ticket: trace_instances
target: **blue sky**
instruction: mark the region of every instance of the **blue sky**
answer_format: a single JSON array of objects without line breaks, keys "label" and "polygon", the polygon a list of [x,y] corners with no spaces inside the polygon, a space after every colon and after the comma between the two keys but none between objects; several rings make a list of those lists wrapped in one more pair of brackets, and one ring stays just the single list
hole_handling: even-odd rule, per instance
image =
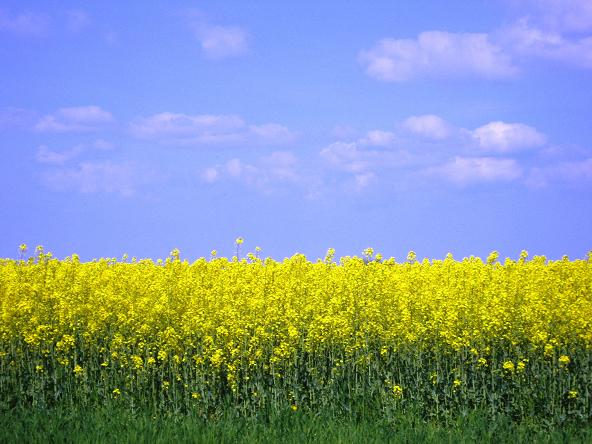
[{"label": "blue sky", "polygon": [[235,237],[244,236],[243,254],[260,245],[264,254],[279,259],[300,252],[315,260],[333,246],[338,256],[359,254],[367,247],[402,260],[411,249],[421,257],[487,255],[492,249],[515,259],[524,248],[532,255],[583,257],[592,249],[592,7],[590,0],[390,1],[313,2],[235,1],[203,2],[41,2],[4,0],[0,8],[0,257],[17,257],[19,244],[42,245],[60,258],[76,252],[86,261],[96,257],[166,257],[175,246],[189,259],[205,256],[214,248],[222,255],[233,255]]}]

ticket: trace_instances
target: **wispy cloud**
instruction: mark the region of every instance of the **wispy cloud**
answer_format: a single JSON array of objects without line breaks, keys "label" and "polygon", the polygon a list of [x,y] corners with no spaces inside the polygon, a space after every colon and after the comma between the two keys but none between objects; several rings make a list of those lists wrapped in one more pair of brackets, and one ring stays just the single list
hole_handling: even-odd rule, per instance
[{"label": "wispy cloud", "polygon": [[443,164],[426,168],[423,173],[429,176],[439,177],[461,186],[471,184],[482,182],[504,182],[516,180],[522,176],[522,169],[514,159],[509,159],[486,157],[465,157],[457,156],[452,160]]},{"label": "wispy cloud", "polygon": [[49,28],[50,20],[47,15],[33,12],[25,12],[12,14],[3,9],[0,9],[0,32],[2,31],[21,36],[41,36],[47,33]]},{"label": "wispy cloud", "polygon": [[324,148],[318,153],[326,166],[331,170],[348,173],[354,182],[354,187],[358,192],[377,181],[379,171],[402,167],[413,164],[416,160],[406,150],[397,150],[392,147],[385,149],[370,148],[362,144],[368,137],[352,142],[335,142]]},{"label": "wispy cloud", "polygon": [[67,150],[56,151],[49,148],[45,145],[40,145],[37,149],[36,156],[36,160],[41,163],[56,165],[62,165],[71,160],[77,157],[83,150],[83,146],[79,145]]},{"label": "wispy cloud", "polygon": [[522,57],[526,56],[552,60],[592,70],[592,34],[573,36],[567,36],[555,30],[543,27],[539,24],[534,24],[527,18],[523,18],[499,31],[499,39],[514,53]]},{"label": "wispy cloud", "polygon": [[49,188],[55,191],[74,191],[82,193],[111,193],[118,194],[124,197],[130,197],[136,193],[138,183],[141,181],[139,171],[132,164],[126,163],[116,163],[109,161],[102,162],[83,162],[73,167],[61,168],[43,173],[42,178],[43,183]]},{"label": "wispy cloud", "polygon": [[102,139],[98,139],[88,143],[80,143],[69,149],[51,149],[45,144],[38,146],[35,156],[36,161],[43,164],[56,165],[63,165],[77,158],[84,153],[95,152],[104,152],[113,150],[115,145]]},{"label": "wispy cloud", "polygon": [[205,24],[198,27],[198,29],[196,33],[204,53],[207,57],[218,59],[241,56],[248,52],[248,47],[249,35],[243,28],[232,26],[209,25]]},{"label": "wispy cloud", "polygon": [[281,125],[271,123],[259,125],[249,125],[241,117],[233,115],[190,115],[179,113],[163,112],[151,116],[137,118],[130,125],[131,134],[139,138],[156,140],[167,143],[187,145],[222,144],[232,144],[249,142],[258,143],[287,143],[293,140],[294,136],[287,128]]},{"label": "wispy cloud", "polygon": [[79,107],[60,108],[55,112],[41,118],[34,127],[35,130],[41,132],[59,132],[63,133],[70,132],[84,132],[97,130],[114,121],[113,117],[110,112],[104,110],[98,106],[83,106]]},{"label": "wispy cloud", "polygon": [[527,185],[536,188],[546,187],[555,183],[571,184],[592,183],[592,156],[581,160],[558,162],[557,164],[532,167],[526,180]]},{"label": "wispy cloud", "polygon": [[545,27],[563,33],[584,33],[592,31],[592,3],[588,0],[515,0],[515,2],[523,5],[528,8],[528,15],[532,17],[539,22]]},{"label": "wispy cloud", "polygon": [[402,39],[386,38],[379,41],[373,48],[361,52],[358,59],[365,67],[367,74],[379,80],[396,82],[412,80],[418,78],[430,78],[471,77],[491,79],[501,79],[514,77],[518,72],[517,67],[513,64],[509,55],[500,47],[492,43],[487,34],[469,33],[454,33],[439,31],[429,31],[421,33],[416,39]]},{"label": "wispy cloud", "polygon": [[249,186],[255,187],[266,193],[272,192],[276,187],[284,184],[305,183],[303,176],[298,171],[298,159],[291,151],[274,151],[270,155],[260,157],[254,162],[245,162],[238,158],[232,158],[224,164],[207,167],[200,172],[201,180],[208,183],[212,183],[226,179],[237,180]]},{"label": "wispy cloud", "polygon": [[213,59],[223,59],[242,56],[248,53],[251,38],[249,33],[243,27],[231,25],[223,25],[212,23],[201,11],[193,9],[186,12],[185,15],[189,20],[192,29],[200,44],[203,54],[207,57]]}]

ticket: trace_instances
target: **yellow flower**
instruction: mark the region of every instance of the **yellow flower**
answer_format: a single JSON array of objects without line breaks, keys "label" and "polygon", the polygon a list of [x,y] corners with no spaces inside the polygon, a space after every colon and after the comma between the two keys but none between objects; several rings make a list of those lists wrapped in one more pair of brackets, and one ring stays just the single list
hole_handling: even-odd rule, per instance
[{"label": "yellow flower", "polygon": [[554,352],[554,346],[551,344],[546,344],[544,348],[544,353],[545,357],[549,357],[553,356]]},{"label": "yellow flower", "polygon": [[143,359],[139,356],[135,355],[131,358],[132,360],[132,364],[135,369],[139,369],[143,368]]},{"label": "yellow flower", "polygon": [[194,399],[198,399],[200,398],[200,394],[196,392],[192,392],[191,396],[193,400]]},{"label": "yellow flower", "polygon": [[515,370],[515,366],[513,362],[511,361],[505,361],[503,364],[503,370],[509,375],[513,374]]},{"label": "yellow flower", "polygon": [[567,394],[568,395],[568,399],[577,399],[578,397],[578,391],[574,390],[569,390]]},{"label": "yellow flower", "polygon": [[298,409],[297,405],[293,404],[291,406],[291,410],[293,411],[297,411]]},{"label": "yellow flower", "polygon": [[403,388],[399,385],[394,385],[392,388],[392,390],[394,397],[398,399],[402,398],[403,394]]},{"label": "yellow flower", "polygon": [[363,255],[369,258],[371,258],[374,254],[374,249],[370,247],[368,247],[363,251]]},{"label": "yellow flower", "polygon": [[82,376],[84,374],[84,370],[80,365],[76,365],[73,370],[73,373],[78,377]]},{"label": "yellow flower", "polygon": [[570,363],[571,361],[569,357],[565,355],[561,355],[558,360],[562,368],[566,368]]},{"label": "yellow flower", "polygon": [[116,389],[113,389],[112,393],[113,397],[117,398],[118,397],[121,395],[121,390],[118,388],[114,388]]}]

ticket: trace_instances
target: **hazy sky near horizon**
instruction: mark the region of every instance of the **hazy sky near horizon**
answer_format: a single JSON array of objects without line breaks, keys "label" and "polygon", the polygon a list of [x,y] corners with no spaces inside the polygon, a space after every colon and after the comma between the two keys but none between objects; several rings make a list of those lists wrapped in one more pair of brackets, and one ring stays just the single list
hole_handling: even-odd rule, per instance
[{"label": "hazy sky near horizon", "polygon": [[171,249],[180,248],[182,257],[196,259],[215,249],[222,255],[233,255],[235,237],[244,237],[243,253],[260,246],[264,254],[279,259],[300,252],[315,260],[333,246],[339,256],[359,254],[367,247],[402,260],[411,249],[421,257],[487,255],[492,249],[515,259],[524,248],[534,255],[584,257],[592,247],[592,3],[588,0],[467,0],[246,2],[242,1],[92,2],[3,0],[0,7],[0,257],[17,257],[19,244],[42,245],[60,258],[76,252],[85,260],[100,257],[166,257]]}]

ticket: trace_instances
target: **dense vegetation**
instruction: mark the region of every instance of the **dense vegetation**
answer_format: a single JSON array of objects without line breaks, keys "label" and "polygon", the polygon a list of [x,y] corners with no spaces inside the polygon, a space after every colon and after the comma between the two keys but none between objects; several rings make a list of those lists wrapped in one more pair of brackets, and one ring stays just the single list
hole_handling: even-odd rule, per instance
[{"label": "dense vegetation", "polygon": [[313,262],[298,254],[281,262],[249,253],[243,260],[213,257],[189,263],[175,249],[165,261],[106,258],[83,264],[75,255],[59,261],[39,248],[34,257],[0,260],[0,409],[6,418],[28,411],[79,411],[103,405],[135,415],[180,415],[214,423],[228,417],[270,422],[287,413],[298,418],[323,416],[337,422],[395,425],[409,418],[439,427],[476,417],[495,423],[536,424],[543,428],[589,427],[592,421],[592,253],[587,260],[551,260],[541,257],[499,260],[495,252],[485,261],[475,258],[418,261],[412,251],[404,262],[381,258],[368,248],[362,257],[345,257],[336,262],[331,249],[325,259]]}]

